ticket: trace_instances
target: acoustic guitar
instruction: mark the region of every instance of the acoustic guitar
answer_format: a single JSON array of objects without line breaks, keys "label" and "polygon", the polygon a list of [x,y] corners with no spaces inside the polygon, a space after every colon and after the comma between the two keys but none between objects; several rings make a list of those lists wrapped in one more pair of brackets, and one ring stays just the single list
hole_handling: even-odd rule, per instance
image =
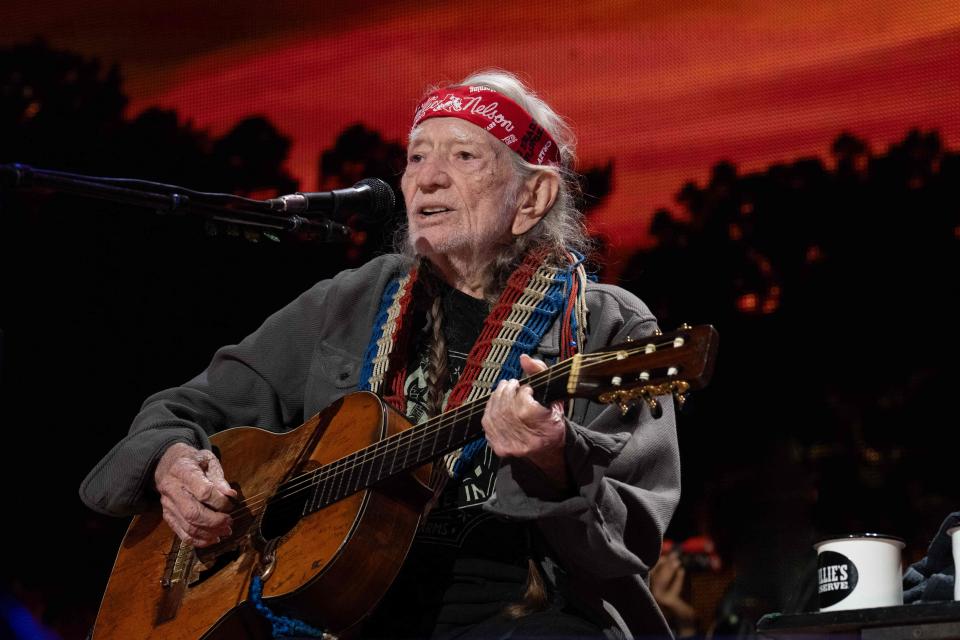
[{"label": "acoustic guitar", "polygon": [[[233,512],[233,535],[214,546],[198,550],[180,540],[164,522],[159,505],[131,520],[110,576],[93,631],[93,640],[124,639],[270,638],[270,624],[251,605],[251,585],[255,575],[261,579],[263,603],[279,614],[292,615],[336,636],[351,636],[388,588],[405,560],[430,492],[431,461],[481,436],[485,396],[415,426],[371,392],[356,392],[343,397],[292,431],[280,434],[249,427],[232,428],[215,434],[210,441],[237,496]],[[570,397],[584,397],[618,406],[625,414],[636,404],[646,404],[657,417],[664,399],[682,402],[687,392],[705,386],[712,374],[719,335],[712,326],[683,327],[674,332],[631,341],[600,352],[576,355],[524,380],[543,404]]]}]

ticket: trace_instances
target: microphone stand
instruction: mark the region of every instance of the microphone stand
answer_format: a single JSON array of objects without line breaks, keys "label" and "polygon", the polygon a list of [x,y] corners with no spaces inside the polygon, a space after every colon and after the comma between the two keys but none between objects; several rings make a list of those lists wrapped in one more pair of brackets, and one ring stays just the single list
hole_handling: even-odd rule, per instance
[{"label": "microphone stand", "polygon": [[230,223],[261,230],[271,230],[288,232],[305,231],[313,234],[323,242],[343,241],[350,236],[350,227],[326,219],[316,220],[297,215],[280,215],[274,212],[277,205],[231,194],[200,192],[173,185],[130,179],[96,177],[36,168],[18,163],[0,165],[0,186],[16,188],[49,188],[59,192],[105,200],[152,209],[158,213],[193,214],[218,222]]}]

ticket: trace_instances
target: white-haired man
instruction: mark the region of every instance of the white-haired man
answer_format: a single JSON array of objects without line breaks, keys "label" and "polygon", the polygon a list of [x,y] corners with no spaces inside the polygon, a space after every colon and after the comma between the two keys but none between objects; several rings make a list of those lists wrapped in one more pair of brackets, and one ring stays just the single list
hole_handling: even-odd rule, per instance
[{"label": "white-haired man", "polygon": [[167,524],[183,539],[202,549],[231,534],[230,507],[235,496],[209,446],[209,433],[240,424],[285,431],[355,388],[373,390],[416,424],[489,392],[482,421],[484,438],[442,458],[436,493],[400,574],[362,630],[365,637],[578,637],[670,635],[647,586],[647,571],[658,559],[662,534],[679,499],[679,459],[671,405],[656,422],[646,409],[622,417],[617,409],[579,399],[569,407],[541,405],[521,378],[543,370],[552,361],[654,333],[657,323],[645,305],[624,290],[588,281],[581,260],[589,245],[575,203],[574,138],[564,120],[511,74],[488,70],[427,94],[414,114],[402,187],[408,219],[400,250],[316,285],[239,344],[219,350],[205,372],[185,385],[148,398],[127,436],[90,474],[80,490],[85,503],[98,511],[120,515],[134,512],[159,494]]}]

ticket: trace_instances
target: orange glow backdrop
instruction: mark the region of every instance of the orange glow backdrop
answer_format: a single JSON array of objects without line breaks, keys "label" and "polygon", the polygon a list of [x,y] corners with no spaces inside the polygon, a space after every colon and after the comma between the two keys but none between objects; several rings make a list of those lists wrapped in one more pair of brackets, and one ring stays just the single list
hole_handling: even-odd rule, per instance
[{"label": "orange glow backdrop", "polygon": [[100,0],[83,3],[52,3],[54,10],[37,11],[38,4],[14,0],[1,9],[0,43],[8,44],[40,33],[52,44],[121,64],[130,98],[129,116],[153,105],[171,108],[216,136],[247,115],[265,115],[294,142],[288,166],[304,191],[317,189],[318,156],[345,126],[361,121],[390,139],[404,141],[412,110],[428,84],[458,80],[475,69],[498,66],[518,73],[573,123],[581,141],[579,154],[584,167],[615,160],[614,190],[591,224],[611,240],[614,259],[645,241],[652,211],[661,206],[674,208],[673,195],[688,178],[703,182],[716,160],[727,159],[747,171],[813,154],[827,159],[831,142],[842,131],[850,131],[880,151],[914,127],[938,130],[949,148],[960,146],[960,10],[955,1],[810,0],[803,2],[581,2],[471,3],[430,1],[317,3],[175,1],[155,4]]}]

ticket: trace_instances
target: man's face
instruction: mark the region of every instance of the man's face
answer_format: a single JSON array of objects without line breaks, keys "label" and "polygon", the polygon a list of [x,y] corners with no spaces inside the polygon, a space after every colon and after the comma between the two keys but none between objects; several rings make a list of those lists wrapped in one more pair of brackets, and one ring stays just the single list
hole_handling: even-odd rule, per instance
[{"label": "man's face", "polygon": [[425,121],[412,134],[407,153],[407,166],[401,182],[407,211],[409,241],[417,253],[426,257],[441,256],[488,260],[495,254],[497,246],[511,241],[511,226],[516,213],[514,171],[508,155],[511,151],[482,129],[459,118],[433,118]]}]

